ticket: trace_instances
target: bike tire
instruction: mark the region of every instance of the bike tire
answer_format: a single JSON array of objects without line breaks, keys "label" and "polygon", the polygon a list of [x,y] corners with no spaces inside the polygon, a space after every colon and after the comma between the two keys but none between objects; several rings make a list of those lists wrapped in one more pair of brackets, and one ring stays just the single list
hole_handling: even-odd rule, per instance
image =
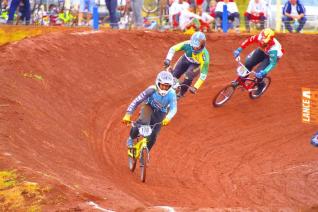
[{"label": "bike tire", "polygon": [[[254,90],[250,92],[249,93],[249,97],[252,99],[256,99],[263,95],[266,91],[270,85],[271,83],[271,79],[270,77],[266,77],[262,80],[265,82],[265,85],[260,94],[256,94],[256,91],[258,90]],[[258,85],[256,83],[256,85],[254,87]]]},{"label": "bike tire", "polygon": [[226,87],[219,91],[217,95],[214,97],[213,102],[213,106],[215,107],[219,107],[223,106],[226,102],[230,100],[230,99],[234,93],[235,89],[236,89],[234,85],[227,85]]},{"label": "bike tire", "polygon": [[145,182],[146,178],[146,173],[148,158],[148,152],[147,148],[143,148],[140,156],[141,157],[140,164],[140,171],[141,173],[140,178],[142,182]]},{"label": "bike tire", "polygon": [[143,7],[142,5],[142,10],[147,13],[153,13],[157,11],[158,9],[159,0],[144,0]]},{"label": "bike tire", "polygon": [[[134,172],[134,171],[136,167],[136,159],[134,157],[128,156],[128,166],[130,171],[133,172]],[[134,149],[129,150],[131,151],[135,151]],[[135,153],[133,152],[132,155],[135,155]]]}]

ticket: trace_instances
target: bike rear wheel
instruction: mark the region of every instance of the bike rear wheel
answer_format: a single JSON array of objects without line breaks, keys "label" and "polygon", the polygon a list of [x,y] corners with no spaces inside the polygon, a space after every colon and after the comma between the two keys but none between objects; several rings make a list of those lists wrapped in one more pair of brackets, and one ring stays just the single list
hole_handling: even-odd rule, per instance
[{"label": "bike rear wheel", "polygon": [[143,182],[145,182],[146,178],[146,173],[148,158],[148,152],[147,148],[143,148],[140,156],[140,162],[141,180]]},{"label": "bike rear wheel", "polygon": [[234,94],[235,88],[233,85],[228,85],[220,91],[218,93],[214,98],[213,101],[213,106],[216,107],[220,107],[226,103],[232,96]]},{"label": "bike rear wheel", "polygon": [[[250,98],[252,99],[256,99],[263,95],[266,91],[270,85],[271,81],[271,78],[269,77],[265,77],[263,80],[263,81],[265,84],[265,85],[261,91],[260,93],[258,90],[259,89],[254,89],[250,92],[249,93]],[[254,87],[254,88],[258,86],[258,85],[257,83]]]},{"label": "bike rear wheel", "polygon": [[135,151],[134,149],[133,149],[128,150],[132,152],[131,153],[133,156],[134,157],[128,156],[128,163],[129,169],[131,172],[135,172],[134,171],[136,167]]}]

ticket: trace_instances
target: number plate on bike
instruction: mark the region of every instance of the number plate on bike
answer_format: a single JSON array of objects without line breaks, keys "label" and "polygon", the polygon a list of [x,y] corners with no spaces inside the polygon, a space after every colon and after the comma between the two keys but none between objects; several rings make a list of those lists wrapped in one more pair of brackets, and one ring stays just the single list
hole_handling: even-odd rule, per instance
[{"label": "number plate on bike", "polygon": [[249,70],[241,66],[240,65],[237,69],[237,74],[241,77],[245,77],[250,73]]},{"label": "number plate on bike", "polygon": [[140,135],[145,136],[143,137],[149,136],[152,132],[152,130],[150,126],[146,125],[143,125],[139,127],[139,131]]}]

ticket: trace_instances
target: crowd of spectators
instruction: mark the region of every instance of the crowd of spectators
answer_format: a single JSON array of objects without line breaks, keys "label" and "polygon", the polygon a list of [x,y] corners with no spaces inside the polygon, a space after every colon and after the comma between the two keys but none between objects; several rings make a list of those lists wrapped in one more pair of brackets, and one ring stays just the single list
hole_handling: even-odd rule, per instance
[{"label": "crowd of spectators", "polygon": [[[240,32],[241,19],[237,3],[233,0],[160,0],[166,2],[169,8],[166,17],[170,29],[186,31],[188,30],[201,31],[222,31],[223,13],[224,5],[226,5],[229,28],[237,32]],[[93,9],[96,4],[95,0],[65,0],[62,8],[58,8],[57,5],[51,4],[45,11],[44,4],[35,9],[30,7],[30,0],[4,0],[0,0],[2,8],[0,8],[0,18],[5,19],[7,24],[14,24],[14,19],[27,24],[34,22],[43,25],[58,25],[65,24],[81,26],[92,25],[91,21],[92,17]],[[148,14],[142,12],[143,0],[104,0],[108,13],[108,17],[107,21],[110,25],[110,27],[116,29],[120,28],[122,20],[119,15],[122,10],[126,10],[126,15],[130,14],[132,23],[131,26],[138,29],[142,29],[149,26]],[[282,20],[285,28],[290,32],[301,32],[306,22],[305,9],[303,5],[297,0],[287,0],[282,10]],[[241,14],[245,24],[245,29],[248,33],[253,25],[258,29],[264,29],[268,18],[268,0],[250,0],[245,12]],[[5,17],[3,8],[7,8],[7,13]],[[31,9],[33,13],[31,21]]]}]

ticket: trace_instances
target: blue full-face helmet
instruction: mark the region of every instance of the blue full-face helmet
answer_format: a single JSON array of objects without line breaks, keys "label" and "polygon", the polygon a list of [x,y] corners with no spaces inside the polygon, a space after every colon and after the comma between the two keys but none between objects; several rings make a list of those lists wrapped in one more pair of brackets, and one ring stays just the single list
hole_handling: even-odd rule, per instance
[{"label": "blue full-face helmet", "polygon": [[194,54],[198,54],[199,53],[204,49],[206,41],[206,37],[204,33],[200,32],[195,32],[192,36],[191,35],[190,44],[194,53]]}]

